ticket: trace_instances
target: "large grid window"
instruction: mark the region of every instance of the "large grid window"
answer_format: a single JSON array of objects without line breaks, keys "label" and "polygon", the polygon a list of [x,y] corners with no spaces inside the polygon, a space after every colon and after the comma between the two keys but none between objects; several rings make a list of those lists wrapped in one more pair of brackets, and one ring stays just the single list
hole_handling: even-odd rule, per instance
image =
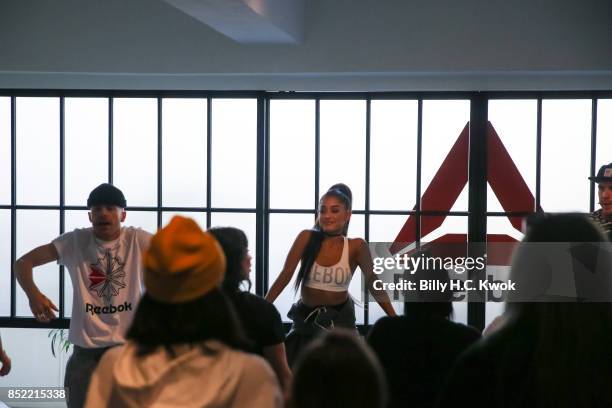
[{"label": "large grid window", "polygon": [[[0,322],[8,326],[42,327],[31,318],[27,300],[9,272],[14,259],[36,246],[44,244],[65,231],[88,226],[85,200],[90,190],[101,182],[112,182],[124,190],[128,203],[127,223],[153,232],[177,213],[193,217],[202,227],[234,226],[245,230],[255,262],[251,278],[253,291],[263,295],[281,270],[286,256],[298,232],[313,226],[319,198],[333,183],[344,182],[352,188],[354,200],[349,236],[376,242],[393,242],[405,225],[413,225],[408,233],[415,245],[459,235],[470,241],[503,234],[519,241],[522,234],[511,221],[541,208],[546,211],[591,211],[597,208],[595,188],[585,178],[603,164],[612,161],[612,99],[601,98],[602,94],[571,96],[515,94],[484,95],[485,116],[533,196],[533,207],[513,209],[488,185],[481,191],[472,191],[474,145],[469,142],[476,110],[483,107],[472,102],[483,94],[374,94],[178,93],[91,92],[39,93],[0,95],[0,266]],[[71,282],[63,269],[53,264],[34,270],[37,285],[62,309],[55,327],[66,327],[72,304]],[[490,302],[480,310],[465,302],[455,302],[455,320],[480,326],[501,312],[503,304]],[[357,309],[358,324],[371,324],[384,314],[378,305],[367,298]],[[292,281],[275,302],[283,318],[296,297]],[[349,293],[361,300],[361,271],[356,271]],[[502,278],[508,268],[490,265],[486,272]],[[449,176],[441,170],[452,161],[456,171]],[[452,190],[453,196],[447,200],[431,199]],[[484,226],[485,236],[475,236],[474,226]],[[483,202],[484,214],[471,211]],[[402,312],[402,304],[394,303],[395,310]],[[499,158],[485,157],[490,164]]]}]

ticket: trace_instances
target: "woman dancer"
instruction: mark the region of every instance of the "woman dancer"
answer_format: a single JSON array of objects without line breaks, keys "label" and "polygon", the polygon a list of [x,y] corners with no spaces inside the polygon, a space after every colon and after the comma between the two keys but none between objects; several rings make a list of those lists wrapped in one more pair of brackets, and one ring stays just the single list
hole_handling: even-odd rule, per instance
[{"label": "woman dancer", "polygon": [[299,350],[316,335],[319,331],[339,327],[356,330],[354,306],[347,290],[355,270],[359,265],[370,291],[386,313],[391,316],[396,315],[385,291],[374,290],[372,284],[375,279],[371,257],[367,243],[362,239],[350,239],[346,237],[350,221],[352,204],[352,193],[346,184],[335,184],[320,198],[318,215],[314,228],[300,232],[288,253],[283,269],[267,294],[266,299],[272,303],[290,282],[298,264],[301,262],[295,285],[296,292],[300,288],[301,299],[291,308],[288,315],[294,323],[285,343],[287,350],[288,360],[291,366]]}]

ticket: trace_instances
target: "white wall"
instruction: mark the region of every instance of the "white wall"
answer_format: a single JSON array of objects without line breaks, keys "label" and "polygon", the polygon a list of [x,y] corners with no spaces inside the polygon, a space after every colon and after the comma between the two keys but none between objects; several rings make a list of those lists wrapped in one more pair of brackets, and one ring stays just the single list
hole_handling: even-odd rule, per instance
[{"label": "white wall", "polygon": [[233,41],[159,0],[107,0],[103,2],[3,0],[0,5],[0,87],[62,88],[340,90],[612,89],[612,54],[609,41],[612,36],[612,3],[608,0],[519,0],[512,2],[500,0],[441,0],[419,1],[395,0],[311,0],[307,2],[305,41],[300,45],[242,45]]}]

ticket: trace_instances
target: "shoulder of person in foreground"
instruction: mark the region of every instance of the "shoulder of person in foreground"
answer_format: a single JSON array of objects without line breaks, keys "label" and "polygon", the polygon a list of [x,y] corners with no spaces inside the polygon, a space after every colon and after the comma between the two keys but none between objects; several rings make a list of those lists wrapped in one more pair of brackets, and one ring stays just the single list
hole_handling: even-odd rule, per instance
[{"label": "shoulder of person in foreground", "polygon": [[240,407],[244,406],[261,407],[283,407],[283,402],[282,391],[276,375],[268,363],[262,357],[242,352],[237,352],[242,360],[241,369],[239,370],[240,380],[235,391],[233,401],[235,406]]},{"label": "shoulder of person in foreground", "polygon": [[104,406],[105,402],[109,401],[113,388],[113,369],[116,361],[125,346],[118,346],[112,348],[105,353],[100,360],[95,370],[92,375],[90,384],[88,389],[85,407],[90,408]]},{"label": "shoulder of person in foreground", "polygon": [[265,346],[279,343],[284,341],[284,331],[280,314],[274,305],[265,299],[249,292],[242,292],[236,299],[234,305],[244,325],[260,331],[261,339]]}]

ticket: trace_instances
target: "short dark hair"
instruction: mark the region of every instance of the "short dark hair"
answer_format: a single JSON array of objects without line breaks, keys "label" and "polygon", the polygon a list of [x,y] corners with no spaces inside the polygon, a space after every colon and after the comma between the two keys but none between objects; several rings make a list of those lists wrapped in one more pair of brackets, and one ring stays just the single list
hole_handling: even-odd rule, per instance
[{"label": "short dark hair", "polygon": [[339,329],[327,333],[315,340],[301,352],[297,360],[294,373],[292,396],[295,408],[335,408],[339,407],[364,408],[380,408],[385,407],[388,399],[386,382],[383,371],[377,358],[366,343],[354,333]]},{"label": "short dark hair", "polygon": [[231,347],[243,350],[247,348],[247,343],[233,307],[223,293],[218,289],[214,289],[206,294],[191,301],[171,304],[157,301],[145,293],[137,307],[133,321],[127,333],[126,338],[137,343],[139,356],[151,353],[160,346],[164,347],[173,356],[172,346],[183,344],[199,345],[208,340],[217,340]]}]

